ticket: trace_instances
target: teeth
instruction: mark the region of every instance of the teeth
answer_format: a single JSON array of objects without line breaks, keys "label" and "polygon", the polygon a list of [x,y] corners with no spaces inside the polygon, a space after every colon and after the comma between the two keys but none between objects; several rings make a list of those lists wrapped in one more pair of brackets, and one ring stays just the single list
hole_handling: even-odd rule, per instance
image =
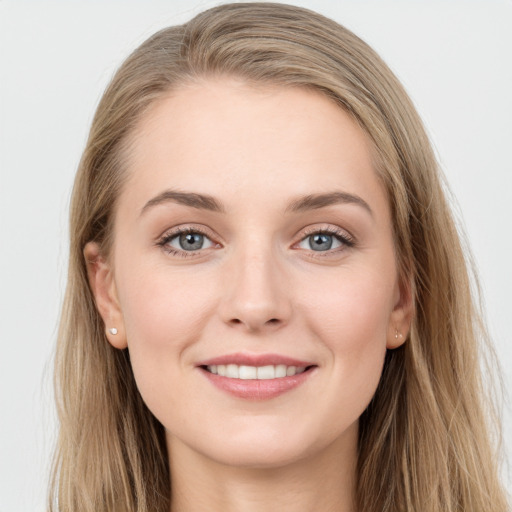
[{"label": "teeth", "polygon": [[275,368],[275,377],[278,378],[285,377],[287,373],[287,369],[286,365],[277,365]]},{"label": "teeth", "polygon": [[239,378],[239,368],[237,365],[233,364],[229,364],[227,365],[226,366],[226,372],[225,376],[229,378]]},{"label": "teeth", "polygon": [[246,380],[267,380],[289,376],[293,376],[304,372],[306,368],[304,367],[289,366],[283,365],[270,365],[258,367],[242,365],[229,364],[227,365],[213,365],[207,366],[207,370],[212,373],[223,377]]},{"label": "teeth", "polygon": [[286,372],[287,376],[290,376],[295,375],[297,368],[294,366],[289,366],[288,368],[287,366]]},{"label": "teeth", "polygon": [[243,365],[239,367],[239,378],[242,379],[246,380],[253,379],[257,379],[257,367],[249,366],[245,366]]},{"label": "teeth", "polygon": [[257,367],[257,379],[262,380],[270,379],[274,379],[275,377],[275,367],[271,365],[267,366]]}]

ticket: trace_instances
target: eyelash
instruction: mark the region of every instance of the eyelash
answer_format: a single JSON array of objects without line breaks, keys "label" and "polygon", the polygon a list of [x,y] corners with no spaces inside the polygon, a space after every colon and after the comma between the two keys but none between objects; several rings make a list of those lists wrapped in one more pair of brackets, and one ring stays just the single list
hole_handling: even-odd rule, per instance
[{"label": "eyelash", "polygon": [[336,227],[327,227],[322,229],[314,228],[306,229],[298,244],[313,235],[320,234],[324,234],[332,236],[338,240],[342,245],[342,247],[336,249],[324,251],[315,251],[311,250],[312,256],[316,258],[324,258],[336,255],[341,251],[352,248],[356,245],[354,238],[346,231]]},{"label": "eyelash", "polygon": [[184,258],[197,256],[202,250],[194,251],[184,251],[178,250],[168,245],[170,241],[181,235],[186,234],[199,234],[210,239],[212,238],[206,231],[198,227],[188,227],[186,228],[179,228],[169,233],[164,234],[162,238],[158,240],[156,245],[162,248],[166,252],[171,255],[180,257]]},{"label": "eyelash", "polygon": [[[348,248],[353,248],[356,244],[354,238],[347,232],[339,228],[328,227],[323,229],[313,228],[305,231],[301,239],[295,245],[303,241],[312,235],[321,234],[329,235],[334,237],[344,246],[338,249],[323,251],[311,251],[313,257],[318,257],[322,258],[332,256],[337,253]],[[189,227],[185,228],[178,228],[171,232],[164,235],[157,241],[156,245],[162,248],[166,252],[171,255],[185,258],[198,256],[203,250],[192,251],[178,250],[168,245],[170,241],[184,234],[199,234],[212,240],[206,231],[198,227]]]}]

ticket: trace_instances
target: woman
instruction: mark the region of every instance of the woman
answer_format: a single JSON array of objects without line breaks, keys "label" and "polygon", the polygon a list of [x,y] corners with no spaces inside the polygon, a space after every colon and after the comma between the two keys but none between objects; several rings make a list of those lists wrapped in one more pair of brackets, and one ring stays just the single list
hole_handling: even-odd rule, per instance
[{"label": "woman", "polygon": [[472,299],[464,255],[440,183],[437,165],[419,118],[400,84],[377,55],[352,33],[318,14],[290,6],[257,3],[225,5],[202,13],[187,24],[160,31],[138,48],[121,67],[100,102],[76,179],[71,210],[71,251],[68,289],[61,324],[56,372],[61,429],[55,468],[53,510],[185,511],[189,510],[504,511],[507,507],[490,441],[479,369],[478,340],[484,337]]}]

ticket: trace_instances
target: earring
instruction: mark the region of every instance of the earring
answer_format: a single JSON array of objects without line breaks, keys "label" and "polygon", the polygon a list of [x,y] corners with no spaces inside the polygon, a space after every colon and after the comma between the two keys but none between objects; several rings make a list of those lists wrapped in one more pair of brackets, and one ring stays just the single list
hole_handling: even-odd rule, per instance
[{"label": "earring", "polygon": [[398,339],[399,337],[401,338],[403,337],[402,333],[399,332],[398,329],[395,329],[395,339]]},{"label": "earring", "polygon": [[118,331],[117,328],[113,327],[115,328],[110,328],[108,329],[109,333],[113,335],[117,335]]}]

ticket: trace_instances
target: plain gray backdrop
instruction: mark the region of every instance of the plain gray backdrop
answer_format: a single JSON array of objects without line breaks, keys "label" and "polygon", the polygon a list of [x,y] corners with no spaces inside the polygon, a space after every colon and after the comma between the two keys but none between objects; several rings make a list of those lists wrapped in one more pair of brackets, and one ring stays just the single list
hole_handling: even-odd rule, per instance
[{"label": "plain gray backdrop", "polygon": [[[113,72],[130,51],[159,28],[183,22],[201,10],[221,2],[189,0],[90,1],[48,1],[0,0],[0,503],[0,512],[43,512],[50,454],[56,431],[51,384],[51,361],[66,274],[67,246],[67,211],[72,181],[97,101]],[[509,153],[512,142],[512,0],[450,1],[421,0],[339,1],[298,0],[293,3],[317,10],[352,29],[380,53],[404,84],[422,116],[457,201],[456,209],[469,238],[480,274],[490,329],[504,370],[505,388],[512,386],[512,315],[510,295],[512,287],[512,160]],[[508,445],[512,445],[512,416],[505,410],[504,430]],[[512,491],[510,473],[505,474],[508,487]]]}]

